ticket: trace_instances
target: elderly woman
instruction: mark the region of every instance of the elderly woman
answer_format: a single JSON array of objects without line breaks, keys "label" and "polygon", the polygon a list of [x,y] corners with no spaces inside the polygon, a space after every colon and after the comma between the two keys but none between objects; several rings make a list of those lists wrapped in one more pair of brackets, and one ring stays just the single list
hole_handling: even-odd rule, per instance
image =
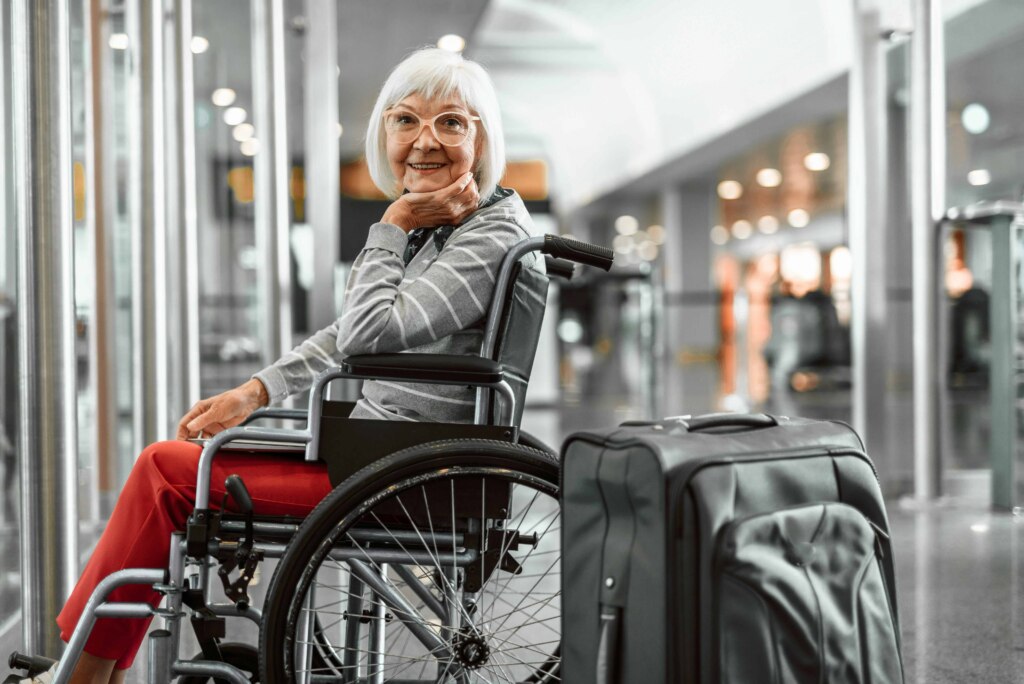
[{"label": "elderly woman", "polygon": [[[451,52],[424,48],[400,63],[384,84],[367,128],[366,155],[372,178],[393,200],[379,221],[370,227],[368,238],[350,273],[342,316],[239,387],[197,403],[180,421],[176,441],[153,444],[139,456],[98,546],[58,620],[64,639],[68,639],[97,583],[114,571],[129,567],[167,567],[170,533],[183,529],[192,509],[200,446],[183,440],[238,425],[255,409],[309,388],[317,373],[352,354],[410,350],[435,353],[477,353],[498,267],[508,248],[532,234],[532,223],[518,194],[497,185],[505,160],[498,106],[491,81],[482,67]],[[229,473],[242,475],[258,514],[305,516],[331,490],[325,466],[285,456],[242,456],[222,453],[213,464],[211,503],[225,498],[221,485]],[[366,381],[353,417],[414,421],[472,421],[474,392],[463,386],[408,385]],[[97,622],[73,678],[74,682],[122,682],[144,637],[148,620],[102,619]],[[160,596],[146,587],[127,587],[115,591],[113,600],[158,602]]]}]

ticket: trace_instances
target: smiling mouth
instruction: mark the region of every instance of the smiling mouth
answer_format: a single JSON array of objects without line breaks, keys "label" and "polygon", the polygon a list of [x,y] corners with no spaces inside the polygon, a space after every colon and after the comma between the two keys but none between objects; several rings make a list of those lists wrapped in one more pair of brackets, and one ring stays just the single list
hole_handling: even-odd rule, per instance
[{"label": "smiling mouth", "polygon": [[444,164],[438,163],[416,163],[414,164],[409,164],[409,166],[416,170],[433,170],[438,169],[444,166]]}]

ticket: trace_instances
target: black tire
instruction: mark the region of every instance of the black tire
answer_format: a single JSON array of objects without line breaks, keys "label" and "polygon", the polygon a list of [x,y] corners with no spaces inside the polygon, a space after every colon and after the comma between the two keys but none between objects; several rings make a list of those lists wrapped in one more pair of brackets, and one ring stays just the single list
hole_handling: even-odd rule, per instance
[{"label": "black tire", "polygon": [[[231,665],[248,674],[251,682],[260,682],[259,671],[259,658],[256,648],[250,645],[240,643],[228,642],[219,645],[222,657],[222,662]],[[223,682],[227,680],[196,676],[183,676],[177,680],[179,684],[206,684],[210,682]],[[205,660],[204,654],[198,653],[192,660]]]},{"label": "black tire", "polygon": [[[310,586],[317,590],[313,668],[340,661],[336,653],[315,652],[331,642],[324,634],[332,628],[344,633],[338,641],[361,638],[359,623],[373,622],[383,632],[386,622],[399,632],[427,623],[393,614],[402,612],[389,605],[386,619],[355,617],[344,607],[322,602],[320,591],[333,589],[346,600],[351,595],[353,562],[376,569],[391,585],[399,586],[388,573],[423,572],[399,590],[404,596],[414,594],[413,584],[427,584],[441,607],[455,617],[458,633],[434,621],[433,629],[452,654],[459,652],[459,665],[443,665],[429,649],[417,657],[415,665],[460,668],[454,676],[458,682],[476,682],[475,673],[487,668],[526,669],[515,681],[555,682],[560,669],[560,582],[556,568],[560,568],[560,510],[558,504],[559,470],[557,460],[547,453],[521,445],[487,440],[447,440],[419,445],[388,456],[359,471],[332,491],[303,522],[275,570],[264,607],[259,650],[260,672],[265,681],[293,682],[293,647],[302,642],[296,632]],[[496,553],[493,540],[489,556],[508,560],[509,567],[485,570],[482,562],[457,571],[442,561],[437,539],[446,544],[448,531],[434,536],[434,557],[423,536],[428,528],[407,511],[421,502],[433,535],[435,527],[428,510],[451,505],[451,528],[466,524],[465,539],[485,542],[477,557],[487,557],[486,539],[509,540]],[[474,528],[462,513],[477,504],[456,493],[456,487],[479,487],[481,509],[489,492],[509,492],[506,502],[493,494],[482,526]],[[406,636],[406,642],[396,639],[377,647],[341,648],[342,652],[387,653],[386,658],[414,660],[391,649],[427,648]],[[415,560],[395,534],[411,534],[410,526],[421,541],[417,558],[428,555],[434,560]],[[375,561],[369,555],[386,547],[408,553],[409,560]],[[549,630],[541,646],[522,642],[520,628]],[[369,552],[355,539],[368,529],[390,535],[391,541],[364,542]],[[321,573],[347,573],[348,583],[318,579]],[[349,554],[363,553],[344,560],[331,558],[345,543]],[[534,599],[538,585],[552,594],[548,599]],[[397,505],[409,521],[391,519]],[[492,507],[504,505],[502,518],[491,517]],[[529,649],[529,658],[513,656],[517,649]],[[458,583],[441,576],[453,571]],[[322,670],[342,681],[341,672]],[[540,566],[542,574],[522,572]],[[451,498],[439,500],[450,486]],[[448,522],[436,517],[439,530]],[[533,613],[519,618],[529,607]],[[357,602],[365,595],[361,587]]]}]

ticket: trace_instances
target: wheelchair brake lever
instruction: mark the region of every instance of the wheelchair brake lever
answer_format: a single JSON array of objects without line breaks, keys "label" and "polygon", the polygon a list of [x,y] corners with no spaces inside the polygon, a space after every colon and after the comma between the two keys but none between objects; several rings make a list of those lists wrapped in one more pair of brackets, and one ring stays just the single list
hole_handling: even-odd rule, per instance
[{"label": "wheelchair brake lever", "polygon": [[[243,610],[250,604],[247,589],[253,577],[257,566],[263,558],[263,551],[254,550],[253,506],[251,497],[241,477],[233,473],[225,481],[226,495],[231,497],[245,516],[245,533],[232,557],[223,560],[218,572],[226,596]],[[229,573],[237,567],[240,575],[233,582],[229,578]]]}]

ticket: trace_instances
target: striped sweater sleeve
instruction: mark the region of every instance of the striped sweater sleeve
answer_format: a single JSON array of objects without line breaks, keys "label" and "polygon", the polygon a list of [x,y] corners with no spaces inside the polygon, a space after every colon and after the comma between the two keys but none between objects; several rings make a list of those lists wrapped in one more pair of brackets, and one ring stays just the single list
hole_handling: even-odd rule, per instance
[{"label": "striped sweater sleeve", "polygon": [[[253,376],[261,381],[267,389],[271,403],[276,403],[293,394],[309,389],[318,374],[327,368],[339,366],[342,360],[349,354],[341,352],[338,320],[314,334],[273,364],[260,371]],[[368,240],[353,269],[352,275],[370,248],[382,256],[404,253],[408,236],[397,226],[379,223],[371,228]],[[351,275],[346,290],[344,315],[353,308],[350,293],[352,286]],[[404,275],[404,265],[400,273]],[[399,259],[398,264],[404,263]]]},{"label": "striped sweater sleeve", "polygon": [[492,220],[482,222],[469,230],[455,233],[431,264],[417,278],[403,281],[405,270],[400,254],[405,245],[405,237],[397,227],[385,224],[375,224],[371,229],[367,244],[355,262],[347,288],[345,311],[338,322],[338,348],[342,355],[403,351],[436,341],[473,325],[485,316],[489,306],[498,268],[509,248],[526,236],[526,231],[511,221]]}]

